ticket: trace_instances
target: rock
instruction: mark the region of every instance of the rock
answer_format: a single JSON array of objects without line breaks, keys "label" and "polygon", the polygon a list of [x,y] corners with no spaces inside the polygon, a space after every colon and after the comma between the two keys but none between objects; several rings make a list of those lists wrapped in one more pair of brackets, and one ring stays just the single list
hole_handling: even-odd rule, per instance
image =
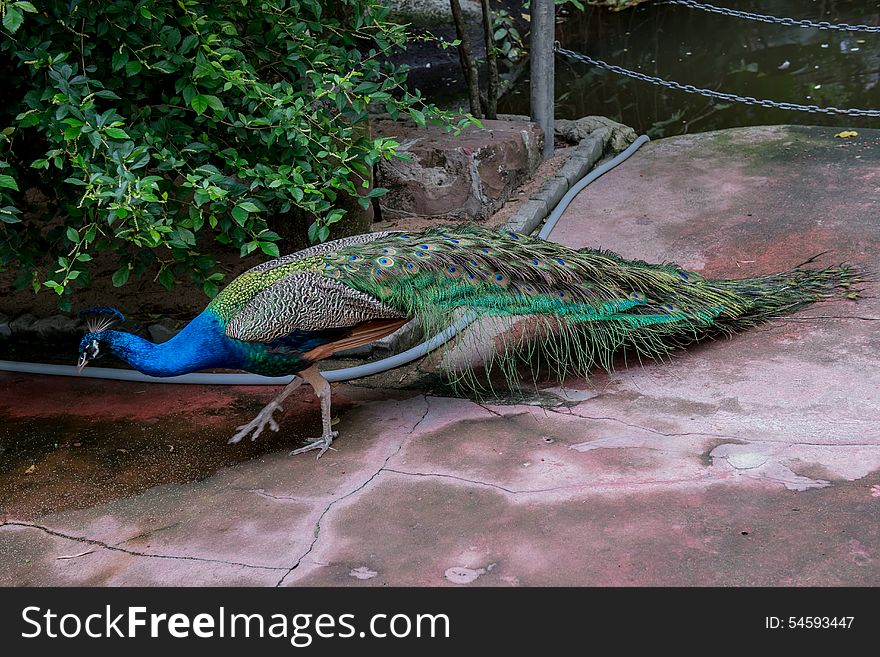
[{"label": "rock", "polygon": [[0,340],[9,338],[12,333],[11,329],[9,325],[9,319],[7,315],[0,313]]},{"label": "rock", "polygon": [[36,319],[31,313],[26,313],[19,316],[10,322],[9,326],[12,335],[17,337],[26,334],[30,333],[32,325],[35,323]]},{"label": "rock", "polygon": [[[422,27],[435,26],[439,24],[452,24],[452,17],[449,0],[390,0],[386,3],[390,9],[390,17],[395,20],[409,23]],[[463,15],[466,20],[480,19],[482,15],[480,5],[476,0],[460,0]]]},{"label": "rock", "polygon": [[147,331],[151,340],[155,343],[160,343],[165,342],[173,337],[179,332],[178,323],[168,318],[163,318],[156,323],[149,326]]},{"label": "rock", "polygon": [[402,352],[411,348],[420,342],[424,336],[419,322],[415,321],[411,321],[401,327],[393,333],[382,338],[373,344],[375,350],[385,352],[385,355]]},{"label": "rock", "polygon": [[41,342],[50,342],[62,339],[69,339],[77,334],[79,322],[76,318],[60,315],[54,316],[37,320],[31,324],[27,332],[35,339]]},{"label": "rock", "polygon": [[529,177],[541,162],[543,135],[540,127],[530,122],[483,120],[484,128],[471,127],[456,136],[437,126],[418,127],[411,123],[379,119],[374,122],[374,135],[395,138],[401,143],[400,151],[409,155],[411,160],[382,161],[377,166],[376,185],[391,190],[380,199],[382,212],[392,215],[439,217],[456,220],[483,220],[503,205],[517,187]]},{"label": "rock", "polygon": [[637,134],[632,128],[602,116],[588,116],[573,120],[559,119],[555,121],[554,128],[555,135],[573,144],[579,143],[594,131],[603,128],[611,128],[610,146],[615,151],[621,151],[628,147],[636,138]]}]

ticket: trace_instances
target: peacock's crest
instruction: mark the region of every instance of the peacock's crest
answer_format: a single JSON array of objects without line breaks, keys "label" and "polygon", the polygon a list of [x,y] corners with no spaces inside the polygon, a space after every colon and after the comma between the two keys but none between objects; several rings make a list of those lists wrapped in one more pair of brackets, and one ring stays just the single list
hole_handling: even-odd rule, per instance
[{"label": "peacock's crest", "polygon": [[77,316],[86,318],[86,327],[88,333],[100,334],[116,324],[120,324],[125,322],[125,317],[118,309],[111,307],[97,307],[78,311]]}]

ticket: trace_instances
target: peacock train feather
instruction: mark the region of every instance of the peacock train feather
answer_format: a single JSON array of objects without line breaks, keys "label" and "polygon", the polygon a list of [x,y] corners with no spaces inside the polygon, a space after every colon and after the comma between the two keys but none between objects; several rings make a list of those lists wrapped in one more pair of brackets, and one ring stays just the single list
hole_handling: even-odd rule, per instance
[{"label": "peacock train feather", "polygon": [[[165,345],[152,345],[118,331],[90,332],[82,341],[98,350],[102,341],[137,368],[164,376],[207,367],[237,368],[268,375],[299,373],[316,388],[322,401],[324,436],[313,445],[324,452],[335,434],[329,426],[329,386],[311,365],[343,349],[375,341],[415,317],[429,333],[446,327],[462,311],[501,321],[528,317],[529,329],[509,332],[495,344],[485,363],[487,372],[497,367],[511,383],[517,378],[517,364],[542,352],[557,376],[586,375],[596,366],[610,370],[615,354],[627,349],[639,358],[658,359],[705,336],[739,331],[797,310],[816,301],[839,294],[861,280],[858,273],[846,266],[813,269],[799,267],[787,272],[739,280],[708,279],[672,264],[655,264],[625,259],[609,251],[570,248],[520,234],[467,225],[440,227],[413,233],[379,232],[326,243],[257,266],[234,279],[188,327]],[[291,390],[287,389],[252,422],[240,428],[233,441],[252,431],[255,438],[266,424],[277,430],[272,414]],[[467,371],[451,373],[457,382],[476,389],[480,384]]]}]

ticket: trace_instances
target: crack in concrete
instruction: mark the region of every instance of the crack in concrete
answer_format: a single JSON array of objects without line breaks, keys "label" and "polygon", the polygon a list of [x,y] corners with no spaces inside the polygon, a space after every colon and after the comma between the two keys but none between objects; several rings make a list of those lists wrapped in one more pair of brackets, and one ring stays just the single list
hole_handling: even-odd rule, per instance
[{"label": "crack in concrete", "polygon": [[609,421],[618,423],[628,427],[665,437],[686,437],[690,436],[699,437],[720,438],[729,440],[742,441],[747,439],[742,438],[725,434],[719,434],[703,432],[691,432],[667,433],[654,429],[640,425],[626,422],[618,418],[597,416],[587,416],[571,412],[563,413],[552,408],[545,408],[549,412],[561,415],[567,415],[589,420],[598,421]]},{"label": "crack in concrete", "polygon": [[170,555],[149,553],[123,548],[95,539],[71,535],[42,525],[18,521],[5,521],[0,527],[15,526],[39,530],[49,535],[89,545],[96,546],[109,551],[119,552],[134,556],[150,558],[191,561],[221,564],[261,570],[286,570],[280,566],[267,566],[187,555]]},{"label": "crack in concrete", "polygon": [[495,416],[501,418],[505,418],[509,416],[501,413],[489,408],[482,403],[474,401],[471,402],[476,405],[485,411]]},{"label": "crack in concrete", "polygon": [[113,546],[118,546],[126,543],[132,541],[150,536],[165,530],[174,528],[182,524],[178,521],[165,526],[150,530],[144,531],[136,535],[119,541],[113,544]]},{"label": "crack in concrete", "polygon": [[[282,576],[275,585],[276,588],[281,586],[289,575],[298,568],[308,555],[313,552],[320,538],[321,523],[334,506],[338,503],[356,494],[365,488],[381,474],[386,470],[387,463],[401,451],[406,441],[402,440],[395,450],[385,459],[380,467],[361,484],[348,492],[331,500],[322,511],[315,523],[313,534],[313,539],[306,550]],[[429,397],[424,395],[425,405],[425,411],[421,417],[408,432],[407,436],[411,436],[425,419],[430,411]]]},{"label": "crack in concrete", "polygon": [[303,501],[303,497],[297,497],[285,495],[280,495],[267,492],[265,489],[259,488],[254,489],[252,488],[233,488],[233,490],[237,490],[243,492],[255,494],[264,497],[276,500],[289,501]]},{"label": "crack in concrete", "polygon": [[411,477],[451,479],[472,485],[496,489],[514,496],[538,494],[578,488],[590,488],[596,490],[611,488],[675,485],[702,485],[710,481],[731,479],[734,473],[717,473],[710,478],[706,477],[659,480],[607,482],[597,484],[593,482],[580,482],[547,488],[533,489],[513,489],[491,482],[481,481],[444,473],[403,471],[390,468],[383,468],[384,472]]}]

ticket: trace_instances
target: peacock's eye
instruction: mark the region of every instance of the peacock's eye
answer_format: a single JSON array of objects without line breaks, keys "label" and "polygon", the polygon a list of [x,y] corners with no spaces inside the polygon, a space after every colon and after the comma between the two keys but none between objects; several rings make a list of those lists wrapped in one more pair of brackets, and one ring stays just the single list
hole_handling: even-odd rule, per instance
[{"label": "peacock's eye", "polygon": [[97,340],[93,340],[86,349],[86,353],[89,358],[93,359],[97,357],[99,353],[99,344]]}]

